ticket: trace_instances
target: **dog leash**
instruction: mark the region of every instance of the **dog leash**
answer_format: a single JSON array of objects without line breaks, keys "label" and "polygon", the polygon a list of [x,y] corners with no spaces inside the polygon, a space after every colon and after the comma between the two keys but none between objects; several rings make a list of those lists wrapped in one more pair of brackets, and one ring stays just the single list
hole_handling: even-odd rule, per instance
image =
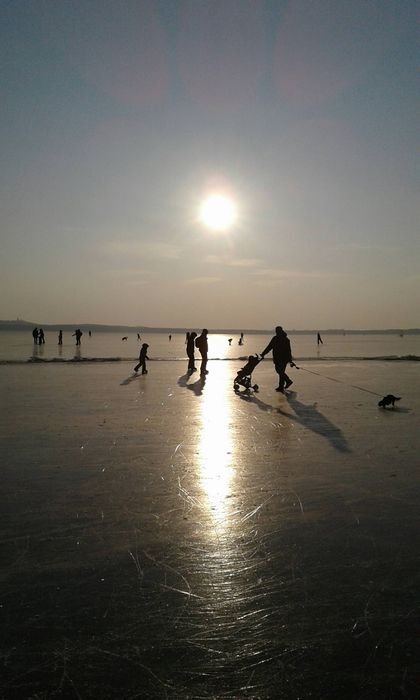
[{"label": "dog leash", "polygon": [[294,362],[293,366],[297,369],[304,371],[329,380],[338,383],[360,390],[373,395],[381,397],[382,395],[357,385],[352,385],[345,382],[336,378],[333,378],[315,371],[307,369],[302,367],[298,367]]}]

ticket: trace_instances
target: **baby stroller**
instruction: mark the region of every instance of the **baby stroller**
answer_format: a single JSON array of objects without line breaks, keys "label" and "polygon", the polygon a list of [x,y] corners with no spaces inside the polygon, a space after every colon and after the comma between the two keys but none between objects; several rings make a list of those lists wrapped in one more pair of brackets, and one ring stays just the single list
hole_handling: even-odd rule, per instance
[{"label": "baby stroller", "polygon": [[234,381],[233,387],[235,391],[238,391],[240,386],[243,386],[246,390],[253,389],[254,391],[258,391],[258,385],[256,384],[252,385],[251,382],[252,381],[251,377],[252,373],[255,368],[259,363],[262,359],[257,355],[252,355],[248,357],[248,361],[244,367],[238,371],[237,375]]}]

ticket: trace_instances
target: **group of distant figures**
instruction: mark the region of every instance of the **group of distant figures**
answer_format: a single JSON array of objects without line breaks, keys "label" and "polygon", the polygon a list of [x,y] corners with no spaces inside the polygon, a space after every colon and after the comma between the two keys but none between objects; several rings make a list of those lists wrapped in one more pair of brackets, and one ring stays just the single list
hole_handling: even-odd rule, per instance
[{"label": "group of distant figures", "polygon": [[[272,352],[274,366],[279,378],[279,382],[276,391],[283,393],[293,382],[286,373],[286,368],[288,364],[295,366],[293,361],[290,341],[286,333],[281,326],[277,326],[275,330],[275,334],[266,347],[260,354],[260,358],[257,356],[249,356],[248,362],[253,361],[254,367],[260,359],[264,359],[265,355]],[[186,348],[188,359],[188,374],[191,374],[197,370],[195,363],[195,349],[199,351],[201,358],[200,374],[203,379],[208,373],[207,367],[208,357],[208,329],[204,328],[199,336],[195,331],[186,333]],[[147,343],[143,343],[140,351],[138,364],[133,368],[136,373],[141,369],[141,374],[147,374],[146,361],[150,359],[147,354],[149,346]],[[244,333],[241,333],[238,344],[243,346],[244,338]],[[323,343],[322,338],[318,332],[317,337],[318,345]],[[233,338],[229,338],[227,342],[231,345]],[[168,340],[171,341],[171,333]]]},{"label": "group of distant figures", "polygon": [[[188,359],[188,373],[191,374],[197,370],[195,366],[195,348],[199,350],[201,357],[201,363],[200,372],[201,376],[208,374],[207,366],[208,356],[208,342],[207,337],[208,333],[208,329],[203,329],[201,334],[199,337],[196,332],[186,332],[186,348]],[[140,351],[138,364],[134,367],[134,371],[137,372],[141,369],[142,375],[147,374],[146,360],[149,360],[147,353],[149,345],[147,343],[143,343]],[[173,336],[169,333],[169,340],[170,342]]]},{"label": "group of distant figures", "polygon": [[[34,341],[34,344],[39,345],[45,344],[45,335],[43,329],[35,327],[32,332],[32,336]],[[81,338],[83,333],[79,327],[71,336],[76,338],[76,345],[79,346],[81,345]],[[58,345],[63,345],[63,332],[60,328],[58,335]],[[89,338],[92,335],[90,329],[88,332]]]},{"label": "group of distant figures", "polygon": [[[295,366],[292,357],[291,345],[286,333],[280,325],[275,328],[275,334],[267,346],[260,354],[261,359],[264,359],[265,355],[272,351],[274,366],[279,378],[279,383],[276,390],[283,393],[293,382],[286,373],[287,365]],[[204,328],[199,336],[196,332],[186,332],[186,348],[188,359],[188,373],[191,374],[197,370],[195,363],[195,349],[199,351],[201,358],[200,375],[203,377],[208,374],[207,366],[208,358],[208,329]],[[143,343],[140,351],[138,364],[133,368],[136,373],[141,369],[141,374],[147,374],[146,361],[150,359],[147,354],[149,346],[147,343]],[[32,332],[34,343],[40,345],[45,343],[44,329],[35,327]],[[76,345],[81,346],[82,329],[78,328],[72,335],[76,340]],[[59,329],[58,338],[58,344],[62,346],[63,338],[63,331]],[[244,334],[242,331],[237,345],[243,346],[244,341]],[[318,331],[317,336],[317,344],[324,344]],[[259,360],[258,355],[249,357],[248,361],[254,360],[255,366],[255,357]],[[230,347],[234,338],[229,338],[228,342]],[[141,336],[137,332],[137,339],[141,341]],[[172,334],[169,334],[169,342],[172,338]],[[127,340],[127,336],[123,336],[122,340]],[[90,329],[87,334],[91,337]]]},{"label": "group of distant figures", "polygon": [[45,344],[45,337],[43,329],[35,327],[32,332],[33,340],[34,340],[34,344],[41,345]]}]

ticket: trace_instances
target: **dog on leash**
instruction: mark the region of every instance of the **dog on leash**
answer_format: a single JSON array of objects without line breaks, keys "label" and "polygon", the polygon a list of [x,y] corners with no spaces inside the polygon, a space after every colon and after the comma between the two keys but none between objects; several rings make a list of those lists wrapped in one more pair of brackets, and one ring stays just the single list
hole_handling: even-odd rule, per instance
[{"label": "dog on leash", "polygon": [[378,406],[385,408],[391,405],[394,409],[395,403],[395,402],[400,400],[401,398],[402,397],[397,397],[391,394],[389,394],[385,396],[378,402]]}]

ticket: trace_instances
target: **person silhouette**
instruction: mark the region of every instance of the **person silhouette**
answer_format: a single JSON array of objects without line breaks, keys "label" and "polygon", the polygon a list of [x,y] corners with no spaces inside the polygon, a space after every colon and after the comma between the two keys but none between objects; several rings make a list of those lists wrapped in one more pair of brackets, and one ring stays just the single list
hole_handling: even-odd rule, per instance
[{"label": "person silhouette", "polygon": [[142,367],[142,374],[147,374],[148,372],[146,368],[146,360],[150,360],[149,359],[147,355],[147,350],[149,346],[147,343],[143,343],[143,344],[140,351],[138,364],[134,367],[134,372],[137,372],[140,367]]},{"label": "person silhouette", "polygon": [[317,345],[323,344],[323,341],[319,332],[317,334]]},{"label": "person silhouette", "polygon": [[172,338],[172,334],[169,334],[168,339],[169,337],[169,341],[171,341]]},{"label": "person silhouette", "polygon": [[39,345],[45,344],[45,339],[44,332],[42,328],[40,328],[38,332],[38,341]]},{"label": "person silhouette", "polygon": [[34,344],[37,344],[38,340],[38,334],[39,332],[37,327],[35,327],[32,332],[32,336],[33,338]]},{"label": "person silhouette", "polygon": [[196,371],[194,354],[195,348],[195,340],[198,333],[192,332],[188,334],[187,346],[186,351],[187,349],[187,355],[189,359],[188,366],[188,372],[191,373]]},{"label": "person silhouette", "polygon": [[231,338],[230,338],[229,337],[228,341],[230,347],[233,339]]},{"label": "person silhouette", "polygon": [[75,329],[77,330],[72,334],[72,338],[74,335],[76,338],[76,345],[79,346],[81,345],[81,337],[83,334],[83,333],[80,328],[79,329]]},{"label": "person silhouette", "polygon": [[203,375],[208,374],[208,370],[206,369],[207,365],[208,357],[208,338],[207,340],[208,330],[204,327],[200,336],[195,339],[195,346],[199,351],[202,359],[201,361],[200,374]]},{"label": "person silhouette", "polygon": [[279,376],[279,385],[275,390],[284,394],[284,389],[289,387],[293,382],[287,375],[285,371],[288,363],[293,364],[290,342],[285,332],[281,326],[277,326],[275,330],[276,334],[271,340],[261,354],[263,359],[268,352],[272,351],[275,369]]},{"label": "person silhouette", "polygon": [[58,345],[62,345],[63,335],[63,331],[61,330],[59,330],[58,339]]}]

